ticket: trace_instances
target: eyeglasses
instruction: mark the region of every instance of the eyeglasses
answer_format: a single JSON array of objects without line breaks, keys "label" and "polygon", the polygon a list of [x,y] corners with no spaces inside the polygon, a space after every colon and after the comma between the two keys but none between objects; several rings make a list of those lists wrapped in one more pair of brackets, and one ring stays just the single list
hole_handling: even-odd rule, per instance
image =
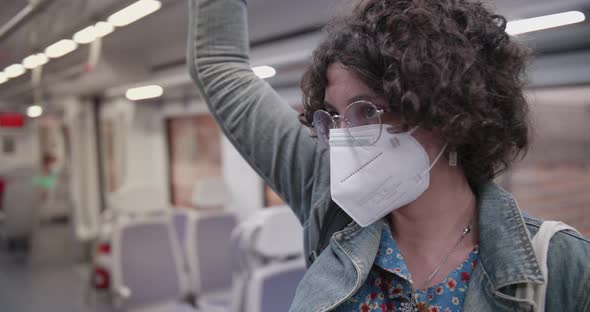
[{"label": "eyeglasses", "polygon": [[[314,112],[312,125],[320,142],[326,146],[329,146],[329,141],[330,129],[340,128],[344,128],[348,130],[348,134],[360,145],[371,145],[375,144],[381,135],[382,127],[382,120],[381,116],[386,112],[391,112],[390,108],[379,108],[374,104],[368,101],[361,100],[352,103],[347,107],[342,115],[332,114],[324,110],[318,110]],[[379,135],[370,137],[362,136],[357,133],[355,136],[355,131],[350,131],[353,128],[367,125],[380,125]]]}]

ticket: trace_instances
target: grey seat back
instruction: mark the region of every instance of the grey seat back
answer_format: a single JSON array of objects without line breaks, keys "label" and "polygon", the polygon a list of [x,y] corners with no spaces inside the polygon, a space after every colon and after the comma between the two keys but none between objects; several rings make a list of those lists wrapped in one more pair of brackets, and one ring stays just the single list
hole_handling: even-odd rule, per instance
[{"label": "grey seat back", "polygon": [[179,246],[169,218],[159,217],[133,218],[118,222],[113,233],[113,289],[120,299],[120,305],[126,309],[177,301],[186,293],[186,286],[182,278],[182,265]]},{"label": "grey seat back", "polygon": [[187,236],[185,242],[191,283],[191,287],[198,296],[204,295],[208,293],[231,289],[231,270],[232,266],[230,240],[230,235],[236,226],[237,222],[235,215],[224,212],[199,212],[190,214],[188,220]]},{"label": "grey seat back", "polygon": [[254,271],[247,285],[246,291],[248,292],[247,299],[245,303],[245,312],[263,312],[288,311],[295,294],[298,285],[306,271],[305,262],[301,256],[300,258],[279,262],[274,262],[266,266],[258,268]]},{"label": "grey seat back", "polygon": [[233,245],[237,247],[235,257],[231,312],[287,311],[295,294],[295,290],[306,269],[303,257],[303,248],[302,227],[290,208],[286,206],[262,210],[238,226],[232,237]]},{"label": "grey seat back", "polygon": [[175,232],[180,243],[182,248],[184,245],[186,240],[189,217],[190,212],[185,209],[175,208],[172,214],[172,222]]}]

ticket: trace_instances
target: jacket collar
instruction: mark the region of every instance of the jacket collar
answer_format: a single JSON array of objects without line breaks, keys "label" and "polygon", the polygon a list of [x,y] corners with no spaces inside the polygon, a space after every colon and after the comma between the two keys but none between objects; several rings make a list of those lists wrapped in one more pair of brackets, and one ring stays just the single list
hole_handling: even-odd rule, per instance
[{"label": "jacket collar", "polygon": [[348,256],[359,266],[361,277],[366,277],[373,265],[379,246],[382,229],[384,225],[384,220],[378,220],[378,221],[364,228],[353,221],[343,230],[334,234],[333,238]]},{"label": "jacket collar", "polygon": [[535,256],[527,228],[521,213],[514,198],[507,192],[493,182],[489,182],[481,186],[478,190],[480,257],[479,261],[495,290],[510,285],[526,283],[540,284],[544,282],[538,261]]},{"label": "jacket collar", "polygon": [[364,228],[353,222],[340,231],[333,234],[329,246],[322,253],[308,270],[299,285],[290,311],[328,311],[339,305],[347,298],[351,296],[363,285],[372,267],[378,249],[383,222],[381,221]]}]

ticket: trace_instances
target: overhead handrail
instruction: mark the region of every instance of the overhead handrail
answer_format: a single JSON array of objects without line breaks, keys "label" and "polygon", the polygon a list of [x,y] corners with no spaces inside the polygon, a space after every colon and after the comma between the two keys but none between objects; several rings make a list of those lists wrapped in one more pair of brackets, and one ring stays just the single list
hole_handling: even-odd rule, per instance
[{"label": "overhead handrail", "polygon": [[0,27],[0,41],[2,40],[16,29],[19,25],[32,17],[36,13],[44,6],[54,0],[29,0],[27,6],[20,11],[12,18],[6,23]]}]

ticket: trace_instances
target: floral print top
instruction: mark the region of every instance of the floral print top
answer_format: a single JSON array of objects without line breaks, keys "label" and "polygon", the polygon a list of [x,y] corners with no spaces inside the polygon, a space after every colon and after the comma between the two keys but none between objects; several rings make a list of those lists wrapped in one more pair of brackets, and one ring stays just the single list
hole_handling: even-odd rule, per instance
[{"label": "floral print top", "polygon": [[474,249],[463,263],[447,276],[443,282],[427,289],[418,290],[414,293],[412,286],[412,278],[404,260],[393,238],[389,226],[383,226],[379,249],[373,266],[366,281],[356,293],[334,311],[346,312],[353,311],[364,312],[375,311],[379,312],[392,311],[407,311],[414,295],[420,311],[441,312],[454,312],[461,311],[463,302],[472,270],[476,266],[478,255],[478,246]]}]

